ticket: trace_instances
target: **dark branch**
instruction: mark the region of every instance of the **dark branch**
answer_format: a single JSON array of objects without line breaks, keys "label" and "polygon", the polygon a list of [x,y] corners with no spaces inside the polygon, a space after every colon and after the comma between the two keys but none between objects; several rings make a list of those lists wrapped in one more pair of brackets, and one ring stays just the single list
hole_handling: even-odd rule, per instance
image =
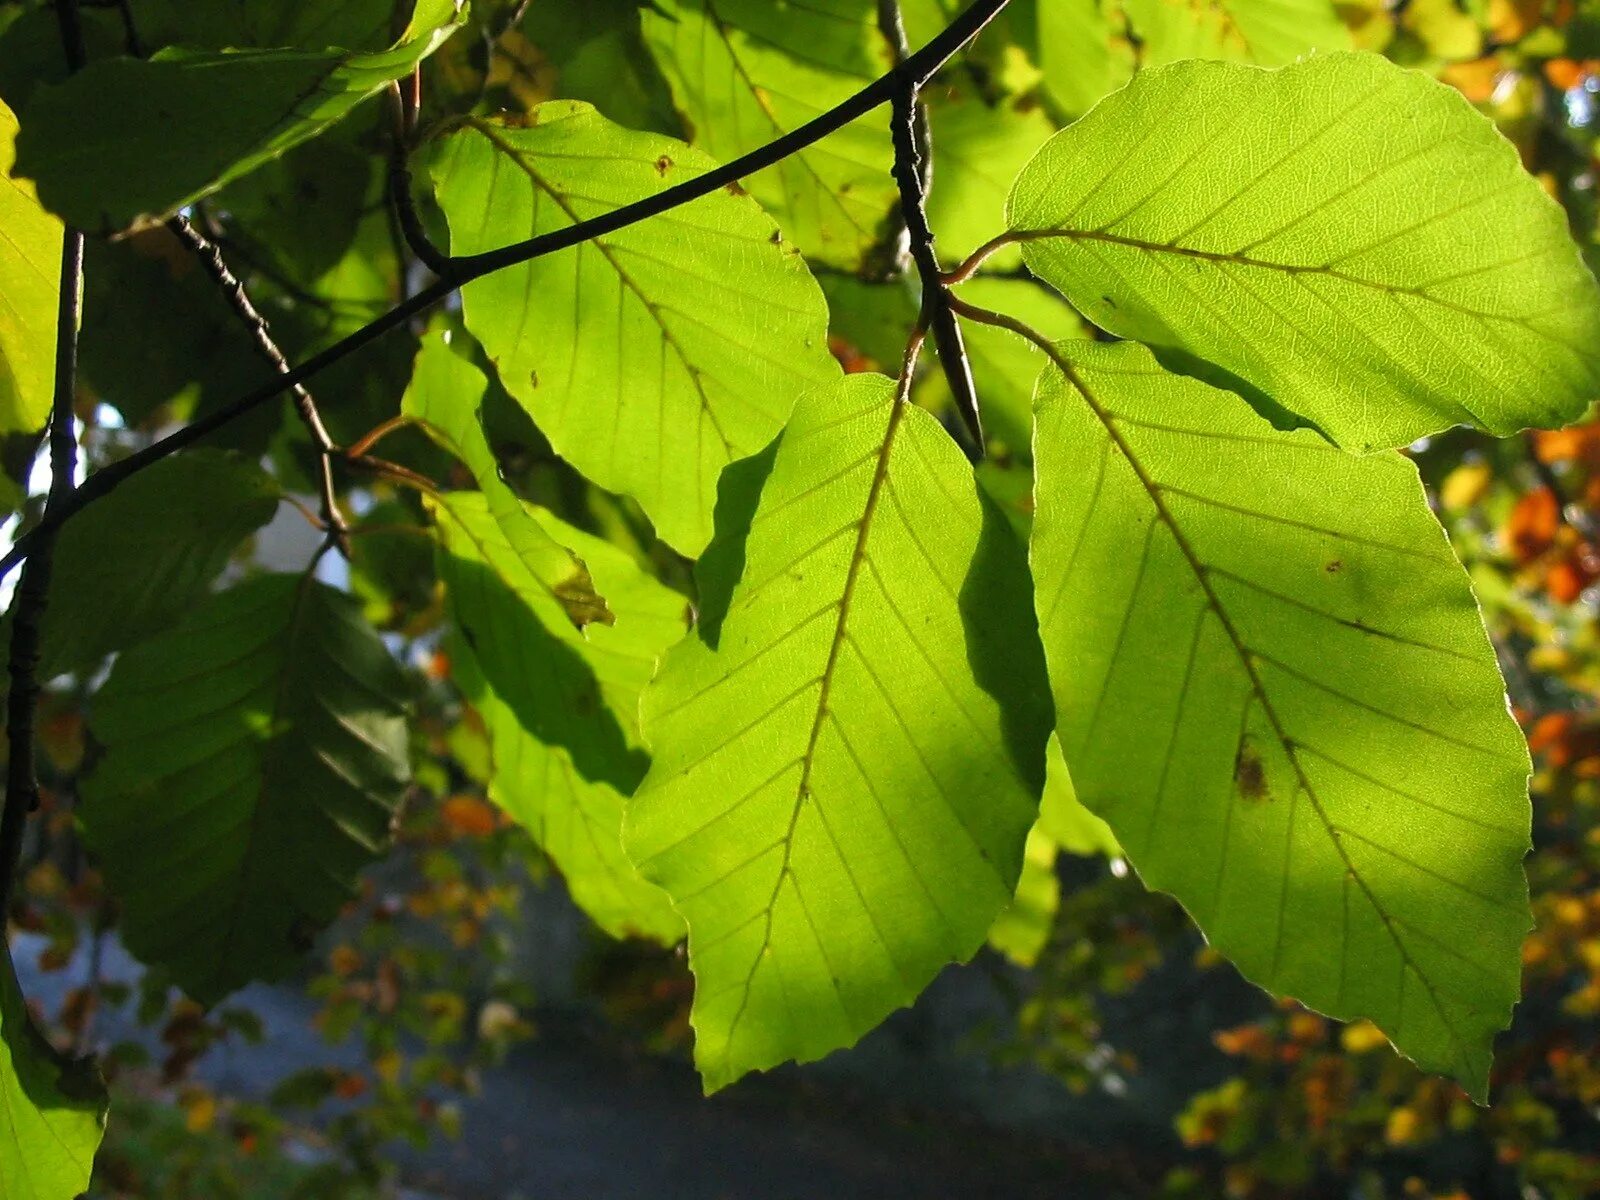
[{"label": "dark branch", "polygon": [[437,276],[444,277],[451,272],[450,257],[431,242],[415,204],[409,160],[409,155],[420,98],[415,74],[405,87],[395,83],[390,91],[394,125],[388,177],[388,189],[393,212],[406,245],[415,257]]},{"label": "dark branch", "polygon": [[[919,324],[931,332],[943,371],[955,403],[972,438],[976,455],[982,457],[984,441],[977,398],[960,325],[955,316],[934,246],[934,238],[926,212],[926,194],[932,178],[932,156],[926,116],[919,99],[920,82],[911,78],[901,79],[892,97],[892,136],[895,155],[893,174],[899,191],[901,215],[908,239],[910,256],[917,269],[923,291]],[[898,0],[879,0],[879,24],[901,63],[907,60],[907,46]]]},{"label": "dark branch", "polygon": [[[197,258],[205,272],[219,288],[236,314],[249,331],[252,342],[260,355],[279,376],[287,376],[292,372],[286,358],[271,335],[268,323],[252,302],[243,284],[228,267],[218,247],[201,234],[185,216],[177,215],[166,226]],[[314,444],[318,455],[322,513],[329,536],[348,555],[347,524],[338,504],[331,463],[339,451],[323,424],[316,402],[304,385],[297,383],[290,387],[296,409]]]},{"label": "dark branch", "polygon": [[[28,816],[38,806],[39,794],[34,741],[41,631],[48,598],[55,537],[54,527],[39,535],[21,575],[12,609],[13,624],[9,652],[9,684],[6,714],[8,756],[4,807],[0,814],[0,929],[9,906]],[[76,389],[77,337],[82,288],[83,234],[69,227],[63,233],[56,335],[55,373],[49,436],[52,475],[43,521],[68,510],[72,502],[77,452],[72,410]],[[76,73],[87,60],[76,0],[57,0],[56,13],[69,70]]]},{"label": "dark branch", "polygon": [[0,560],[0,577],[31,554],[39,539],[82,508],[110,493],[127,477],[201,439],[348,356],[446,298],[461,285],[490,273],[590,241],[669,211],[773,165],[838,130],[893,97],[908,82],[919,87],[979,33],[1006,7],[1010,0],[977,0],[919,51],[833,109],[757,150],[659,193],[587,221],[480,254],[451,259],[449,274],[275,381],[194,422],[141,451],[93,473],[58,513],[49,513]]}]

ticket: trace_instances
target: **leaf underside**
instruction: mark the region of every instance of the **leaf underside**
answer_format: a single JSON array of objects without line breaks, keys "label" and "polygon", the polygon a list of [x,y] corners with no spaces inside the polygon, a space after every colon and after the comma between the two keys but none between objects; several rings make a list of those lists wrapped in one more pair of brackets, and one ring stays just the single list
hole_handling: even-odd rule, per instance
[{"label": "leaf underside", "polygon": [[[697,555],[709,538],[717,477],[724,466],[763,447],[783,424],[799,392],[838,373],[826,350],[826,304],[793,246],[783,243],[770,219],[738,189],[724,189],[656,217],[545,258],[494,273],[462,288],[466,324],[483,345],[507,390],[526,408],[557,452],[598,484],[636,498],[664,540],[686,555]],[[537,107],[525,127],[473,120],[437,142],[430,159],[437,197],[449,220],[452,251],[467,255],[558,229],[621,207],[700,173],[712,164],[703,154],[668,137],[622,129],[576,102],[554,101]]]},{"label": "leaf underside", "polygon": [[1329,54],[1271,71],[1217,62],[1187,62],[1144,72],[1046,145],[1017,179],[1007,215],[1029,266],[1105,330],[1152,345],[1167,365],[1242,392],[1265,413],[1294,413],[1349,450],[1394,447],[1460,422],[1503,436],[1528,425],[1557,425],[1578,415],[1600,389],[1600,297],[1566,230],[1563,212],[1520,167],[1515,149],[1457,91],[1373,54]]},{"label": "leaf underside", "polygon": [[1343,1019],[1370,1018],[1424,1068],[1453,1074],[1478,1099],[1486,1093],[1492,1039],[1518,997],[1520,944],[1531,924],[1521,860],[1529,845],[1528,758],[1466,576],[1429,509],[1413,465],[1396,453],[1351,457],[1307,431],[1279,433],[1232,395],[1163,371],[1144,347],[1064,342],[1040,383],[1036,451],[1039,485],[1031,554],[1063,749],[1081,800],[1106,819],[1147,884],[1177,896],[1218,949],[1256,983]]},{"label": "leaf underside", "polygon": [[29,432],[41,428],[48,418],[53,387],[62,230],[61,222],[40,207],[33,187],[11,175],[18,125],[12,110],[0,100],[0,227],[5,233],[0,239],[0,433]]},{"label": "leaf underside", "polygon": [[959,451],[928,413],[895,401],[895,383],[879,375],[856,375],[804,397],[783,435],[742,545],[744,569],[711,645],[693,636],[672,650],[642,706],[652,769],[629,808],[624,841],[640,871],[667,891],[689,926],[697,1061],[708,1092],[789,1058],[807,1062],[854,1041],[920,992],[944,964],[971,956],[1012,894],[1040,786],[1049,716],[1020,547],[1002,516],[983,500]]}]

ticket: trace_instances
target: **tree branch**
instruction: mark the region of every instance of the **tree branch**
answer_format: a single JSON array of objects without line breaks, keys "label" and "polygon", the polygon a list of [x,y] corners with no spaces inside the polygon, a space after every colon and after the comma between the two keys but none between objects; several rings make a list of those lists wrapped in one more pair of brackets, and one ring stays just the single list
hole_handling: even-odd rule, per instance
[{"label": "tree branch", "polygon": [[[9,652],[9,685],[6,714],[8,756],[4,807],[0,814],[0,932],[10,903],[28,815],[38,806],[39,794],[34,742],[41,627],[48,599],[55,535],[54,526],[40,535],[22,572],[12,609],[13,626]],[[71,508],[78,445],[73,424],[84,239],[81,232],[68,226],[63,233],[56,335],[55,372],[49,435],[52,473],[43,522]],[[55,8],[62,41],[71,73],[83,68],[86,54],[76,0],[57,0]]]},{"label": "tree branch", "polygon": [[[205,272],[224,294],[230,306],[249,331],[252,342],[262,358],[281,376],[288,376],[292,371],[286,358],[272,337],[268,323],[252,302],[242,282],[230,270],[216,245],[201,234],[186,217],[180,214],[167,221],[167,228],[196,256]],[[329,536],[348,557],[347,523],[339,507],[332,470],[332,460],[340,452],[325,428],[314,398],[302,384],[294,383],[290,387],[296,409],[314,444],[318,455],[322,514]]]},{"label": "tree branch", "polygon": [[388,179],[388,188],[392,208],[405,243],[415,257],[437,276],[443,277],[451,271],[450,256],[439,249],[429,238],[415,204],[409,160],[420,97],[415,72],[404,89],[399,83],[392,84],[389,92],[393,118],[393,127]]},{"label": "tree branch", "polygon": [[[919,274],[923,300],[918,324],[931,332],[952,397],[973,440],[976,456],[982,457],[984,441],[977,398],[960,326],[955,317],[934,246],[934,237],[926,213],[926,194],[932,178],[932,155],[926,115],[919,98],[922,81],[909,77],[900,79],[891,98],[892,109],[891,128],[895,157],[892,173],[899,191],[901,215],[909,242],[909,252]],[[904,64],[909,56],[898,0],[878,0],[879,27],[895,50],[897,62]]]},{"label": "tree branch", "polygon": [[95,472],[58,512],[49,512],[0,559],[0,577],[30,555],[43,538],[78,511],[113,491],[123,480],[248,413],[445,299],[459,286],[493,272],[587,242],[664,213],[769,167],[827,136],[889,100],[908,82],[920,87],[1006,8],[1010,0],[975,0],[949,26],[910,57],[830,111],[747,155],[651,196],[590,220],[479,254],[450,259],[449,273],[365,326],[268,384],[128,457]]}]

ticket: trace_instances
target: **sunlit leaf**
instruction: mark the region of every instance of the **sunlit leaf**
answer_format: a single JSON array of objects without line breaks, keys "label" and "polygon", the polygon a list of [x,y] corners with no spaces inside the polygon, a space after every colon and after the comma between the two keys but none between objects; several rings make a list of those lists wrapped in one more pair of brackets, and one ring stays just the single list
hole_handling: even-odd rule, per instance
[{"label": "sunlit leaf", "polygon": [[129,949],[146,963],[162,965],[194,999],[210,1004],[253,979],[277,977],[292,967],[316,934],[351,897],[357,872],[384,850],[408,775],[402,680],[393,658],[348,597],[304,576],[266,575],[245,582],[198,605],[179,625],[121,654],[95,703],[91,726],[106,755],[83,785],[79,814],[85,842],[96,855],[122,908],[121,934]]},{"label": "sunlit leaf", "polygon": [[1168,365],[1243,391],[1266,414],[1296,413],[1347,449],[1399,446],[1457,422],[1499,433],[1572,419],[1600,390],[1600,297],[1566,230],[1564,214],[1522,169],[1511,145],[1455,91],[1371,54],[1317,56],[1276,71],[1196,61],[1145,72],[1049,143],[1019,176],[1009,207],[1010,228],[1026,236],[1026,262],[1105,330],[1152,344]]},{"label": "sunlit leaf", "polygon": [[655,760],[627,815],[626,844],[640,871],[666,889],[689,925],[697,1063],[708,1091],[787,1059],[812,1060],[854,1041],[921,990],[945,963],[970,957],[1012,895],[1042,779],[1048,712],[1019,544],[1002,516],[982,497],[959,450],[928,413],[896,401],[893,380],[864,373],[806,395],[783,435],[738,553],[714,560],[742,567],[730,598],[702,600],[726,615],[673,650],[644,699],[644,727]]},{"label": "sunlit leaf", "polygon": [[[551,256],[489,275],[462,288],[466,322],[495,364],[505,388],[525,406],[557,452],[601,486],[633,496],[651,517],[660,536],[684,554],[697,554],[710,536],[717,477],[725,464],[759,450],[776,434],[801,390],[838,373],[825,348],[825,303],[794,247],[781,241],[770,219],[738,189],[725,189],[657,217]],[[437,142],[430,158],[438,199],[449,221],[454,252],[476,253],[605,213],[698,174],[711,164],[701,153],[670,138],[622,129],[577,102],[556,101],[540,106],[523,125],[471,120]]]},{"label": "sunlit leaf", "polygon": [[1521,860],[1529,844],[1528,757],[1466,577],[1429,509],[1412,464],[1395,453],[1351,457],[1308,432],[1278,433],[1234,396],[1162,370],[1141,346],[1066,342],[1040,384],[1037,450],[1038,488],[1031,558],[1063,749],[1081,800],[1106,819],[1148,885],[1177,895],[1218,949],[1255,982],[1338,1018],[1369,1018],[1422,1067],[1452,1074],[1479,1100],[1486,1092],[1492,1039],[1518,997],[1520,944],[1531,924]]},{"label": "sunlit leaf", "polygon": [[[576,767],[570,749],[546,742],[523,726],[515,710],[491,690],[470,650],[460,647],[455,677],[485,720],[492,746],[491,798],[523,825],[561,870],[575,903],[613,936],[639,935],[669,944],[682,937],[683,926],[663,892],[641,878],[623,852],[621,834],[624,800],[643,772],[642,761],[631,781],[586,778]],[[683,636],[688,609],[683,597],[658,583],[616,547],[564,524],[542,510],[528,509],[557,539],[580,550],[616,607],[615,624],[589,627],[586,640],[572,642],[575,652],[593,670],[606,719],[615,721],[629,745],[638,745],[637,716],[639,697],[661,654]],[[498,653],[503,647],[492,643],[485,652]],[[524,625],[523,637],[535,635]]]},{"label": "sunlit leaf", "polygon": [[1060,886],[1054,867],[1058,847],[1037,823],[1027,836],[1023,864],[1012,902],[996,919],[988,932],[988,945],[1020,966],[1029,968],[1035,965],[1049,937],[1060,900]]},{"label": "sunlit leaf", "polygon": [[[645,37],[667,77],[696,145],[720,161],[729,161],[786,134],[842,102],[890,67],[888,45],[876,29],[874,5],[855,0],[812,0],[803,17],[769,0],[662,0],[643,12]],[[851,268],[882,241],[884,223],[895,197],[895,186],[887,172],[893,158],[888,128],[881,113],[868,113],[834,134],[752,177],[746,185],[808,256]]]},{"label": "sunlit leaf", "polygon": [[0,432],[30,432],[43,426],[49,417],[53,387],[62,238],[62,223],[40,208],[32,185],[12,175],[18,126],[13,111],[0,100],[0,227],[5,233],[0,239]]},{"label": "sunlit leaf", "polygon": [[415,361],[412,377],[402,402],[402,411],[425,425],[432,435],[466,465],[481,489],[481,498],[517,559],[520,570],[534,585],[527,598],[546,628],[560,627],[564,620],[580,627],[592,621],[608,622],[611,616],[584,563],[555,539],[534,519],[500,476],[498,465],[478,419],[487,384],[483,373],[452,350],[439,334],[426,339]]},{"label": "sunlit leaf", "polygon": [[104,1130],[107,1102],[104,1085],[92,1063],[65,1060],[35,1029],[19,986],[9,952],[0,963],[0,1129],[0,1192],[9,1200],[68,1200],[85,1192],[94,1156]]}]

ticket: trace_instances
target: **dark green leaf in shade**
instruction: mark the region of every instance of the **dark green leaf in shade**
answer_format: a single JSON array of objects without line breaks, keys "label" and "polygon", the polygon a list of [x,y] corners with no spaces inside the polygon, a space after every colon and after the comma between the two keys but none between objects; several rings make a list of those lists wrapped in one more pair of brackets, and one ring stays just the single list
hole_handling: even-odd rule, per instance
[{"label": "dark green leaf in shade", "polygon": [[305,576],[265,574],[209,598],[175,627],[121,654],[96,700],[90,726],[106,755],[84,783],[79,813],[84,842],[97,857],[122,908],[122,939],[141,961],[166,968],[191,997],[210,1005],[253,979],[281,977],[309,948],[315,935],[353,895],[357,872],[384,852],[408,776],[403,678],[395,661],[349,597]]},{"label": "dark green leaf in shade", "polygon": [[320,133],[388,83],[408,73],[460,24],[462,0],[419,0],[411,24],[389,50],[362,53],[342,49],[209,51],[171,48],[148,60],[118,58],[95,62],[62,84],[38,89],[29,104],[18,148],[18,170],[36,180],[42,204],[75,226],[89,230],[119,230],[142,218],[160,219]]}]

